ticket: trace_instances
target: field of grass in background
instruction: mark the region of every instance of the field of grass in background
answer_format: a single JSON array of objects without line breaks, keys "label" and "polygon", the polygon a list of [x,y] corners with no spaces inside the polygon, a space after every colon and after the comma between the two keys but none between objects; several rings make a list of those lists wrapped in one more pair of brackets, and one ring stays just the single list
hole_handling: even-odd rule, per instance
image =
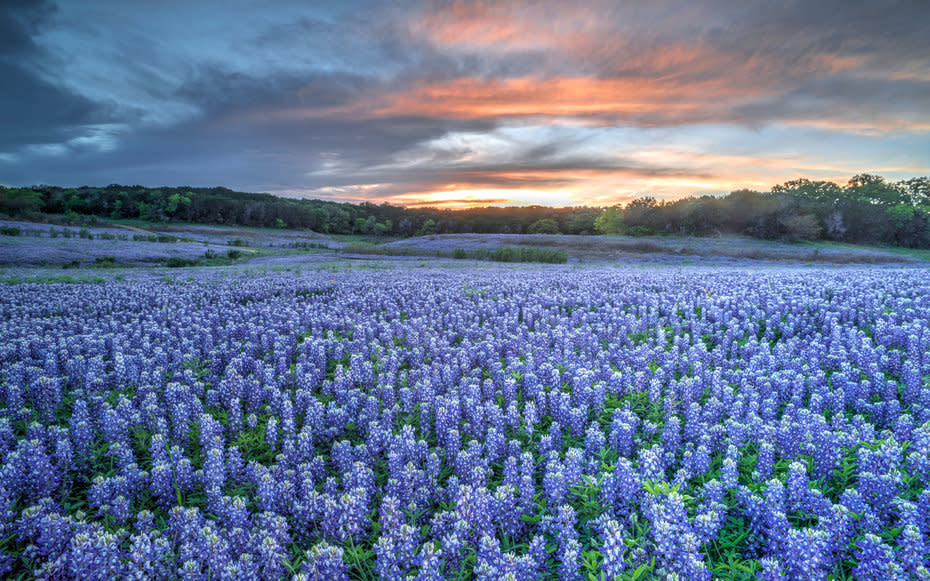
[{"label": "field of grass in background", "polygon": [[479,260],[513,263],[540,263],[563,264],[567,262],[568,256],[566,251],[557,249],[530,247],[501,247],[494,249],[473,249],[455,248],[450,251],[446,250],[431,250],[413,247],[402,247],[354,243],[342,247],[341,252],[349,254],[362,254],[382,256],[395,256],[428,257]]}]

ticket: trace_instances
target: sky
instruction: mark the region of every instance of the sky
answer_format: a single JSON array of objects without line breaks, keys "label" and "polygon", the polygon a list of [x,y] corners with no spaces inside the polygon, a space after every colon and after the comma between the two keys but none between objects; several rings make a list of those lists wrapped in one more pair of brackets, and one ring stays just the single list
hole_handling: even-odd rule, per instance
[{"label": "sky", "polygon": [[387,0],[190,2],[186,0],[2,0],[0,23],[0,184],[218,186],[297,197],[459,207],[489,204],[609,205],[647,194],[664,199],[749,188],[761,190],[799,177],[845,182],[856,173],[873,173],[894,180],[930,174],[930,15],[925,2],[837,0],[732,1],[714,0],[460,2]]}]

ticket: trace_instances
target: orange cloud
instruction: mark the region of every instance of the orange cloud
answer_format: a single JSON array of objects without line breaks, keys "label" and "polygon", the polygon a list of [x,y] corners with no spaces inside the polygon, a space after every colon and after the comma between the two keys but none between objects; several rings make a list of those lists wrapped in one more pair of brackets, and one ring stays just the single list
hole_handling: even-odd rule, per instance
[{"label": "orange cloud", "polygon": [[576,119],[580,122],[614,123],[620,120],[635,120],[642,125],[655,125],[699,118],[709,122],[724,101],[731,106],[765,93],[763,89],[750,86],[731,86],[721,80],[713,79],[685,82],[672,78],[645,79],[637,78],[554,77],[548,78],[522,77],[498,79],[462,78],[446,81],[419,81],[395,91],[365,95],[348,104],[332,107],[314,107],[264,111],[255,115],[256,120],[289,120],[333,117],[366,119],[416,116],[462,120],[524,118]]},{"label": "orange cloud", "polygon": [[711,81],[682,86],[678,83],[660,81],[649,83],[639,79],[604,79],[581,77],[544,79],[524,78],[500,79],[458,79],[450,82],[422,83],[405,91],[385,96],[379,103],[372,103],[371,113],[377,117],[413,115],[465,119],[512,117],[591,116],[634,116],[657,112],[695,112],[713,98],[731,97],[746,92],[720,86]]},{"label": "orange cloud", "polygon": [[427,12],[421,19],[415,20],[408,26],[412,36],[424,39],[431,44],[446,50],[491,50],[503,52],[532,51],[550,49],[572,52],[593,42],[603,43],[609,37],[617,38],[616,32],[604,27],[603,8],[592,6],[546,6],[538,2],[511,1],[507,2],[458,1]]}]

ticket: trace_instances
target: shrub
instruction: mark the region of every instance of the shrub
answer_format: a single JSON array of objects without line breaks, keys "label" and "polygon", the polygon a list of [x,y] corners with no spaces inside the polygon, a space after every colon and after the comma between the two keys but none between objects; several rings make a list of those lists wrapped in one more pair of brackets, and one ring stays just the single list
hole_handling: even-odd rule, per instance
[{"label": "shrub", "polygon": [[11,236],[19,236],[21,233],[21,228],[14,226],[2,226],[0,229],[0,235]]},{"label": "shrub", "polygon": [[567,262],[567,252],[560,250],[532,247],[500,247],[490,252],[488,258],[493,261],[504,262],[528,262],[551,263],[563,263]]},{"label": "shrub", "polygon": [[628,233],[632,236],[646,236],[653,235],[654,231],[650,228],[646,226],[640,225],[636,225],[629,228]]},{"label": "shrub", "polygon": [[181,257],[171,257],[166,261],[165,266],[172,268],[195,266],[199,265],[199,261],[185,258]]}]

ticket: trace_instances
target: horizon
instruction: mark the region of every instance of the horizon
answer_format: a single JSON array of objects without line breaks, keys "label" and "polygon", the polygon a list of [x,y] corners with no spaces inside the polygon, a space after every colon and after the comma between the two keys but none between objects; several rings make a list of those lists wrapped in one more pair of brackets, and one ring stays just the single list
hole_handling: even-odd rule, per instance
[{"label": "horizon", "polygon": [[8,8],[0,19],[0,69],[10,86],[0,97],[0,184],[179,183],[288,197],[441,209],[514,206],[605,207],[647,196],[667,200],[750,189],[761,191],[797,178],[844,183],[857,173],[880,175],[892,182],[930,172],[930,51],[921,2],[844,2],[757,4],[669,1],[620,7],[608,2],[414,2],[280,3],[273,6],[168,2],[151,5],[63,0],[25,3]]},{"label": "horizon", "polygon": [[[428,201],[403,204],[388,200],[380,202],[369,200],[344,200],[303,196],[293,196],[272,192],[244,191],[220,185],[201,186],[160,184],[156,185],[132,184],[84,185],[76,186],[70,185],[38,184],[11,186],[7,184],[0,184],[0,188],[23,189],[51,187],[65,190],[98,189],[107,189],[113,186],[118,186],[132,189],[139,188],[150,190],[173,189],[225,189],[237,194],[255,195],[269,195],[286,199],[342,203],[358,205],[367,203],[386,204],[407,210],[443,210],[460,211],[491,208],[508,209],[548,208],[556,210],[563,209],[604,209],[616,206],[625,206],[636,199],[653,198],[660,202],[672,202],[688,198],[698,198],[708,196],[721,199],[740,191],[752,191],[762,194],[773,193],[776,187],[789,184],[774,184],[766,189],[756,189],[740,187],[724,192],[705,192],[698,194],[691,194],[664,199],[656,198],[646,193],[631,196],[627,199],[608,204],[598,204],[582,203],[563,205],[542,204],[531,201],[514,203],[509,200],[487,200],[477,204],[465,203],[461,200],[454,200],[436,205]],[[815,183],[832,184],[840,188],[845,188],[851,185],[854,178],[858,176],[876,177],[891,186],[901,186],[907,179],[928,180],[930,176],[912,176],[896,181],[889,180],[885,177],[861,172],[844,181],[798,179]]]}]

